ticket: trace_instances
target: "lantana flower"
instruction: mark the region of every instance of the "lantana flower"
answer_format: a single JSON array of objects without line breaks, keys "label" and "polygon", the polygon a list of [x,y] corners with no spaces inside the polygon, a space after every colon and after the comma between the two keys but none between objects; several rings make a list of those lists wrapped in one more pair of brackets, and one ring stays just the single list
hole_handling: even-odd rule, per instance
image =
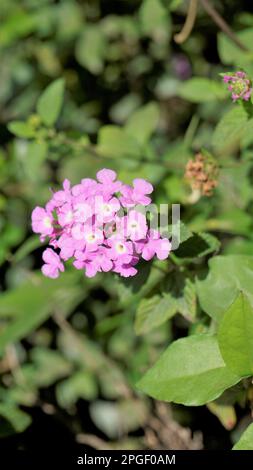
[{"label": "lantana flower", "polygon": [[54,193],[45,208],[37,207],[32,211],[32,228],[35,233],[40,233],[42,242],[48,236],[50,248],[46,248],[42,256],[45,263],[42,267],[43,274],[48,277],[57,278],[64,269],[64,262],[71,259],[75,268],[83,271],[87,277],[93,277],[99,272],[105,272],[112,271],[124,277],[134,276],[137,272],[137,264],[141,258],[149,260],[155,256],[160,259],[166,259],[170,253],[171,245],[169,239],[161,237],[158,231],[150,230],[145,216],[140,210],[140,206],[145,208],[151,201],[152,185],[143,179],[137,177],[133,182],[133,186],[126,185],[117,179],[117,175],[113,170],[103,169],[97,173],[97,180],[88,178],[82,179],[79,184],[72,186],[68,180],[64,180],[62,189]]},{"label": "lantana flower", "polygon": [[235,102],[241,99],[242,100],[247,101],[250,99],[252,91],[252,83],[250,79],[244,71],[238,71],[234,72],[225,74],[221,74],[224,83],[228,84],[228,90],[231,92],[232,96],[232,100]]}]

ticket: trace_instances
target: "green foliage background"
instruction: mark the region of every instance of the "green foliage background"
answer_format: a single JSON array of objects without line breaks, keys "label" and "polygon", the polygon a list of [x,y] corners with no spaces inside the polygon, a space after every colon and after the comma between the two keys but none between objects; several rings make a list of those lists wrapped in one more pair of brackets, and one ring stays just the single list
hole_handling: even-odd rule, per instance
[{"label": "green foliage background", "polygon": [[[176,44],[172,36],[182,28],[189,1],[178,0],[2,0],[0,8],[0,262],[1,266],[0,289],[0,435],[5,445],[30,447],[42,433],[57,433],[57,439],[70,447],[78,443],[101,449],[190,448],[227,449],[240,439],[235,448],[253,450],[253,430],[251,422],[253,359],[253,240],[252,233],[253,105],[233,104],[218,74],[242,68],[253,78],[253,12],[248,2],[233,0],[211,2],[224,17],[247,49],[243,51],[217,27],[200,5],[194,31],[182,45]],[[40,272],[42,250],[38,237],[31,233],[30,217],[33,207],[46,203],[51,189],[57,188],[66,176],[74,184],[83,177],[92,177],[103,167],[115,169],[126,184],[136,177],[145,177],[155,185],[155,203],[181,203],[182,243],[166,262],[143,263],[135,279],[125,281],[106,273],[89,280],[71,267],[57,280],[44,279]],[[198,197],[183,179],[186,162],[198,151],[210,152],[220,166],[219,183],[212,197]]]}]

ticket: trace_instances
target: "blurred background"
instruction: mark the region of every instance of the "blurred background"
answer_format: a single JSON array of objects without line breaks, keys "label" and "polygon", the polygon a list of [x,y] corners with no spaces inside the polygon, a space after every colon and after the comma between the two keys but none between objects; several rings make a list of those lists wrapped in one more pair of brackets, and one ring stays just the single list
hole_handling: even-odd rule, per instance
[{"label": "blurred background", "polygon": [[[43,204],[50,198],[50,188],[57,188],[66,177],[74,183],[85,177],[92,177],[103,167],[115,169],[122,180],[128,184],[135,177],[145,177],[154,184],[156,203],[181,203],[183,222],[193,231],[213,231],[212,250],[203,251],[201,259],[187,261],[193,280],[196,270],[205,272],[209,253],[219,249],[218,235],[224,253],[253,254],[251,201],[252,197],[252,131],[227,146],[226,139],[217,134],[213,143],[213,132],[218,121],[231,102],[218,74],[239,66],[253,75],[253,12],[250,2],[240,0],[210,1],[233,29],[248,50],[243,51],[221,31],[204,9],[200,6],[193,31],[185,42],[178,44],[172,39],[183,27],[189,2],[180,0],[0,0],[0,255],[1,272],[0,281],[0,436],[5,448],[35,448],[43,437],[44,447],[65,445],[71,450],[79,443],[98,449],[229,449],[250,418],[243,408],[213,405],[194,408],[155,402],[136,390],[135,383],[171,341],[192,332],[205,330],[206,320],[198,310],[193,283],[185,286],[178,266],[175,275],[166,277],[163,271],[144,263],[134,281],[124,281],[110,274],[102,274],[90,280],[71,267],[57,280],[44,279],[40,273],[42,248],[38,237],[31,233],[30,219],[32,208]],[[220,173],[219,186],[212,197],[197,197],[184,179],[185,164],[201,147],[214,152],[228,171]],[[143,296],[159,295],[163,290],[191,300],[161,325],[142,323],[147,311],[143,306]],[[241,151],[246,164],[239,167],[228,165]],[[52,82],[56,84],[55,95],[46,100],[45,91]],[[56,106],[60,112],[47,121]],[[176,269],[167,261],[168,269]]]}]

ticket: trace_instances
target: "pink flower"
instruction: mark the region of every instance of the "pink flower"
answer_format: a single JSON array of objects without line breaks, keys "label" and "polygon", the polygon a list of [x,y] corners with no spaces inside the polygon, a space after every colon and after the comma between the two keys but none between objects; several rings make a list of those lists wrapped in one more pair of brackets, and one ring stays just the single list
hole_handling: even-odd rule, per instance
[{"label": "pink flower", "polygon": [[78,269],[85,269],[86,275],[88,277],[93,277],[99,272],[107,272],[111,270],[113,266],[112,262],[105,252],[105,247],[97,253],[89,253],[78,251],[75,253],[75,257],[74,266]]},{"label": "pink flower", "polygon": [[83,202],[81,197],[79,197],[77,201],[76,199],[73,204],[74,220],[76,222],[83,223],[87,221],[93,214],[93,200],[85,200],[85,202]]},{"label": "pink flower", "polygon": [[60,257],[65,261],[73,257],[75,251],[77,250],[81,250],[85,248],[85,244],[84,240],[75,240],[69,235],[64,233],[60,238],[59,238],[57,247],[60,248]]},{"label": "pink flower", "polygon": [[252,83],[251,81],[245,72],[241,71],[237,71],[229,74],[222,74],[224,83],[228,84],[228,89],[231,93],[232,95],[232,99],[234,102],[239,100],[241,99],[245,101],[249,101],[252,91]]},{"label": "pink flower", "polygon": [[98,269],[98,271],[109,272],[113,267],[113,262],[110,257],[109,252],[109,251],[107,248],[103,247],[96,255],[94,262],[96,265]]},{"label": "pink flower", "polygon": [[59,255],[49,248],[47,248],[43,253],[42,257],[45,262],[41,269],[43,274],[48,277],[56,279],[59,275],[59,271],[63,272],[64,270],[64,266],[60,259]]},{"label": "pink flower", "polygon": [[72,229],[71,234],[74,240],[82,240],[85,242],[85,246],[87,251],[95,251],[99,248],[97,247],[102,244],[104,239],[103,231],[95,226],[95,225],[88,224],[88,225],[77,223],[79,224],[74,225]]},{"label": "pink flower", "polygon": [[[137,178],[133,181],[133,186],[128,186],[117,180],[117,174],[113,171],[105,168],[97,173],[97,180],[88,178],[82,179],[80,183],[72,187],[67,179],[63,184],[63,189],[53,193],[45,208],[36,207],[32,214],[32,228],[35,233],[41,234],[41,241],[48,235],[51,248],[47,248],[42,255],[45,263],[42,267],[42,271],[45,276],[56,278],[64,268],[63,262],[72,259],[74,268],[84,270],[86,277],[93,277],[99,272],[105,272],[112,271],[124,277],[134,276],[137,272],[136,266],[141,257],[148,261],[156,255],[159,259],[165,259],[170,251],[170,240],[160,238],[159,232],[149,231],[146,216],[136,209],[136,205],[146,206],[152,200],[147,195],[153,191],[152,185],[143,179]],[[54,250],[59,251],[58,255]]]},{"label": "pink flower", "polygon": [[108,246],[110,247],[108,253],[111,259],[115,261],[116,260],[118,260],[122,265],[122,263],[126,264],[130,262],[132,260],[133,250],[133,245],[131,241],[126,241],[122,238],[116,238],[116,237],[108,240]]},{"label": "pink flower", "polygon": [[84,179],[82,179],[80,184],[73,186],[72,191],[73,196],[81,196],[85,198],[95,195],[97,190],[98,184],[94,179],[86,178]]},{"label": "pink flower", "polygon": [[95,251],[98,249],[99,245],[102,245],[104,238],[103,231],[100,229],[94,226],[84,226],[84,238],[86,246],[86,250],[89,251]]},{"label": "pink flower", "polygon": [[145,206],[151,203],[151,198],[146,196],[147,194],[151,194],[153,191],[153,187],[150,183],[143,179],[138,178],[133,180],[133,187],[134,187],[132,196],[135,203],[138,204],[145,205]]},{"label": "pink flower", "polygon": [[123,277],[130,277],[136,275],[138,271],[137,270],[134,266],[138,262],[138,258],[136,257],[134,257],[131,262],[131,263],[126,264],[118,262],[115,264],[114,271],[119,274]]},{"label": "pink flower", "polygon": [[69,203],[64,203],[59,209],[58,216],[58,220],[59,224],[63,227],[68,225],[72,222],[74,215],[72,207],[73,206]]},{"label": "pink flower", "polygon": [[97,178],[101,186],[102,193],[103,192],[108,194],[112,194],[117,192],[120,191],[122,184],[121,182],[116,180],[117,176],[116,172],[112,170],[108,169],[103,169],[97,172]]},{"label": "pink flower", "polygon": [[52,215],[43,208],[39,207],[37,207],[33,210],[32,215],[32,229],[35,233],[39,233],[44,236],[50,235],[52,234],[54,230],[53,223],[53,219]]},{"label": "pink flower", "polygon": [[95,201],[95,209],[99,222],[105,223],[114,220],[117,213],[120,209],[120,204],[119,200],[115,197],[109,198],[106,200],[102,197],[97,197]]},{"label": "pink flower", "polygon": [[147,231],[148,227],[147,225],[146,218],[143,214],[135,210],[131,210],[128,216],[127,217],[127,221],[126,233],[129,238],[134,241],[137,240],[144,239],[146,236]]},{"label": "pink flower", "polygon": [[148,241],[145,244],[142,251],[142,258],[148,261],[156,255],[158,259],[163,260],[167,258],[171,250],[171,244],[169,240],[165,238],[160,238],[158,232],[152,231],[151,230],[148,237]]},{"label": "pink flower", "polygon": [[70,201],[71,196],[70,185],[70,181],[67,179],[65,179],[63,183],[63,190],[62,190],[55,192],[52,199],[55,206],[56,207],[58,207],[64,204],[65,203]]},{"label": "pink flower", "polygon": [[153,193],[153,186],[149,183],[143,179],[138,178],[133,180],[133,187],[126,185],[122,186],[121,191],[122,195],[120,199],[122,204],[127,207],[130,207],[139,204],[146,206],[151,203],[151,198],[145,195]]}]

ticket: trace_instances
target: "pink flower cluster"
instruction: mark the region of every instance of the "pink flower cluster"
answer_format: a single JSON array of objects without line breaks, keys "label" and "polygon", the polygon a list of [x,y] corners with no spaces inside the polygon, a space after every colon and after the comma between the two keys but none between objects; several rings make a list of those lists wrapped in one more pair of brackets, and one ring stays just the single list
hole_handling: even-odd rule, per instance
[{"label": "pink flower cluster", "polygon": [[250,79],[248,77],[245,72],[241,71],[237,71],[237,72],[226,74],[222,74],[224,83],[228,83],[228,89],[232,94],[232,99],[234,102],[240,99],[247,101],[249,100],[252,92],[252,83]]},{"label": "pink flower cluster", "polygon": [[151,201],[150,195],[153,190],[152,185],[143,179],[138,178],[133,180],[133,186],[126,185],[119,181],[115,172],[108,169],[102,169],[97,174],[97,180],[88,178],[82,179],[80,184],[71,187],[69,180],[64,181],[62,190],[55,192],[45,208],[37,207],[32,211],[32,228],[35,233],[39,233],[42,242],[49,236],[49,245],[53,248],[47,248],[42,255],[45,263],[42,267],[43,274],[51,278],[57,278],[64,269],[64,262],[73,258],[73,265],[77,268],[85,271],[86,276],[91,277],[95,276],[97,272],[105,272],[112,271],[124,277],[134,276],[137,272],[136,265],[141,258],[149,260],[155,256],[162,260],[167,258],[171,249],[170,240],[161,237],[158,231],[149,229],[146,217],[136,206],[148,206]]}]

